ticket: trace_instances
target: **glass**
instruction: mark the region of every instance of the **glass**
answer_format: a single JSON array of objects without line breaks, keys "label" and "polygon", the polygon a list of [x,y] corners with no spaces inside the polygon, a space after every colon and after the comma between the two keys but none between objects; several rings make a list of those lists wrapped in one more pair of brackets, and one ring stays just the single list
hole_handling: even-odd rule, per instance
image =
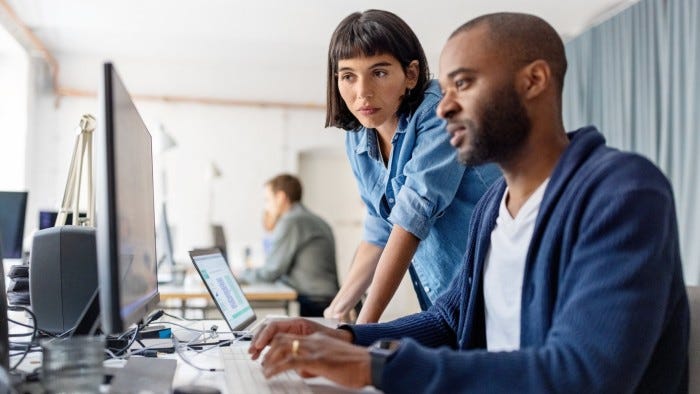
[{"label": "glass", "polygon": [[47,391],[53,393],[98,393],[103,379],[103,368],[105,341],[103,336],[76,336],[78,337],[52,339],[42,342],[43,355],[42,360],[42,384]]}]

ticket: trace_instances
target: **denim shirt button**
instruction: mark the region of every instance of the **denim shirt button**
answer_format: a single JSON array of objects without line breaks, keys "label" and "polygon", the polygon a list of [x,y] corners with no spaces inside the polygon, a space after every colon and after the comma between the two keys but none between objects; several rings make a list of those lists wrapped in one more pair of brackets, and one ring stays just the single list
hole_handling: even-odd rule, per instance
[{"label": "denim shirt button", "polygon": [[424,286],[424,290],[426,293],[430,293],[431,289],[427,286]]},{"label": "denim shirt button", "polygon": [[394,198],[389,198],[388,201],[390,203],[394,203],[395,202]]},{"label": "denim shirt button", "polygon": [[468,279],[468,284],[471,285],[472,283],[472,276],[469,276]]}]

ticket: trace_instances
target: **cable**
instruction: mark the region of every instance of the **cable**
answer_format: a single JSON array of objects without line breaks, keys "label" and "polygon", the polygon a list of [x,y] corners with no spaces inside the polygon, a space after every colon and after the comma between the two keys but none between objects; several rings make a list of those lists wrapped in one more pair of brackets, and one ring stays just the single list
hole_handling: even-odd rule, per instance
[{"label": "cable", "polygon": [[118,354],[123,355],[133,344],[137,338],[140,330],[142,326],[137,324],[136,328],[134,330],[133,335],[129,342],[128,342],[126,346],[119,350],[118,349]]},{"label": "cable", "polygon": [[33,334],[32,332],[28,332],[26,333],[22,333],[8,334],[8,337],[19,337],[28,336]]},{"label": "cable", "polygon": [[10,318],[8,318],[8,321],[20,326],[27,328],[35,329],[34,328],[34,326],[31,326],[27,324],[20,322]]},{"label": "cable", "polygon": [[[222,372],[224,369],[216,368],[203,368],[196,365],[192,362],[184,355],[182,345],[181,347],[180,343],[174,335],[172,338],[174,348],[181,360],[193,368],[199,371],[208,372]],[[213,347],[218,347],[217,345]]]},{"label": "cable", "polygon": [[[190,331],[204,333],[226,334],[241,335],[246,335],[251,333],[247,331],[223,331],[207,329],[199,329],[190,327],[180,324],[173,322],[163,321],[158,324],[167,324],[182,328]],[[196,320],[186,320],[193,322],[200,322],[202,321]]]},{"label": "cable", "polygon": [[[27,328],[33,329],[35,327],[10,318],[8,318],[8,321],[13,323],[14,324]],[[43,335],[51,337],[59,337],[65,334],[66,333],[62,333],[57,335],[37,328],[37,332]]]},{"label": "cable", "polygon": [[166,313],[162,310],[157,310],[159,311],[154,312],[147,320],[145,324],[143,326],[145,327],[155,320],[156,320],[163,316]]},{"label": "cable", "polygon": [[182,317],[171,314],[164,311],[163,310],[163,314],[166,316],[180,320],[189,321],[196,321],[192,319],[189,319]]},{"label": "cable", "polygon": [[33,325],[33,330],[29,344],[24,352],[20,358],[9,370],[10,372],[16,370],[17,368],[22,362],[30,351],[32,346],[30,344],[34,342],[37,333],[36,318],[35,314],[28,308],[23,306],[9,306],[7,310],[16,311],[24,311],[30,315],[32,319]]}]

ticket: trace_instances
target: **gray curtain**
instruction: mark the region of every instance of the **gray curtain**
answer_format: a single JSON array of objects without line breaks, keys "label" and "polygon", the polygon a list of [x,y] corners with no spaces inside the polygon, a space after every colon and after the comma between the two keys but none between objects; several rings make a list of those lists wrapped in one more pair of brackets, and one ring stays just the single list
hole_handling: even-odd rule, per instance
[{"label": "gray curtain", "polygon": [[565,127],[570,130],[589,124],[596,125],[605,136],[609,145],[642,154],[656,163],[671,181],[675,193],[685,278],[687,284],[700,284],[700,166],[696,160],[700,155],[700,136],[694,128],[700,126],[700,0],[643,0],[609,20],[587,31],[565,45],[569,64],[564,88],[563,107]]}]

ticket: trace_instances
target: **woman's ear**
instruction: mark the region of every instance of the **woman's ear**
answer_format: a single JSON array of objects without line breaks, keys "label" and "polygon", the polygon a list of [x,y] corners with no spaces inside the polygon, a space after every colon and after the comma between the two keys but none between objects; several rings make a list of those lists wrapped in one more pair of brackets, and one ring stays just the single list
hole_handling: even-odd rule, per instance
[{"label": "woman's ear", "polygon": [[407,89],[413,89],[416,87],[418,80],[418,76],[420,72],[419,61],[417,60],[413,60],[407,65],[405,72],[407,80]]}]

